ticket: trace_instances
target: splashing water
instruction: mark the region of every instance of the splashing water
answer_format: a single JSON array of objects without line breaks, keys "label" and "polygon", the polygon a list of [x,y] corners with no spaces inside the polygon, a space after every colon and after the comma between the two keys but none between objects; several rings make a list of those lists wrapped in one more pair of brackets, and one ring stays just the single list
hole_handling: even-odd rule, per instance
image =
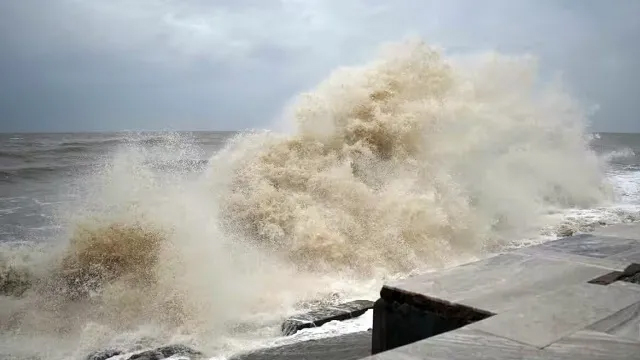
[{"label": "splashing water", "polygon": [[255,154],[242,162],[232,181],[230,194],[220,203],[231,223],[246,237],[282,250],[289,261],[324,271],[338,267],[364,271],[374,266],[388,270],[406,271],[422,264],[439,266],[462,253],[475,253],[540,225],[537,221],[548,207],[592,206],[605,199],[607,195],[597,158],[587,148],[582,114],[569,98],[556,88],[536,89],[534,65],[528,60],[489,56],[472,68],[457,68],[428,47],[418,44],[393,47],[388,56],[368,66],[338,70],[313,93],[304,95],[297,109],[298,133],[288,137],[254,135],[253,143],[261,143]]},{"label": "splashing water", "polygon": [[[152,166],[159,161],[181,163],[200,151],[189,139],[174,135],[156,151],[133,144],[122,148],[105,161],[101,170],[81,180],[80,202],[63,216],[69,239],[41,249],[3,249],[19,277],[30,289],[0,298],[0,347],[14,355],[38,355],[44,358],[80,357],[92,350],[113,346],[134,347],[146,338],[150,343],[184,342],[214,355],[249,348],[277,335],[278,321],[295,310],[298,303],[338,295],[337,300],[366,296],[372,299],[384,278],[402,276],[416,270],[448,266],[536,235],[547,223],[549,209],[586,208],[603,205],[612,199],[601,161],[588,148],[585,114],[557,83],[540,84],[534,59],[493,54],[450,59],[419,41],[410,41],[385,47],[377,60],[363,66],[338,69],[313,91],[300,96],[292,112],[296,121],[292,133],[253,132],[237,135],[211,158],[204,173],[196,169],[159,171]],[[16,254],[30,253],[21,264],[15,265]]]}]

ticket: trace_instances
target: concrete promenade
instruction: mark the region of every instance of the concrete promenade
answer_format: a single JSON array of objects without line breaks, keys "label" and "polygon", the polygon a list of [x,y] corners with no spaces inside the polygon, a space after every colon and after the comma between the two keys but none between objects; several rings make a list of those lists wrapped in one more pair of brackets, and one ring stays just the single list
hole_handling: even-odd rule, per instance
[{"label": "concrete promenade", "polygon": [[477,360],[530,359],[534,360],[593,359],[621,360],[640,359],[640,268],[632,264],[640,264],[640,223],[616,225],[535,246],[495,255],[483,260],[386,284],[374,306],[374,323],[371,331],[303,342],[280,347],[260,350],[233,358],[240,360],[295,359],[300,360]]},{"label": "concrete promenade", "polygon": [[374,317],[371,360],[396,359],[411,360],[500,359],[640,359],[640,265],[640,224],[624,224],[599,229],[591,234],[582,234],[498,255],[476,262],[387,284],[381,289],[381,297],[374,306]]}]

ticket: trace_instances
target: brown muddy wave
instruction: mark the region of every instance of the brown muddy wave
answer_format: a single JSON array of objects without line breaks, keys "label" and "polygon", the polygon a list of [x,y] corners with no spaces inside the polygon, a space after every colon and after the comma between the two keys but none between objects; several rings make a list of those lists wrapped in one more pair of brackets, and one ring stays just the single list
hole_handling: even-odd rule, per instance
[{"label": "brown muddy wave", "polygon": [[160,344],[178,339],[213,354],[247,349],[277,335],[278,321],[302,304],[325,298],[335,301],[362,296],[374,297],[382,279],[408,274],[419,269],[449,266],[521,239],[535,237],[548,222],[549,209],[605,205],[611,195],[602,172],[603,165],[588,147],[587,120],[579,105],[556,83],[545,84],[538,81],[535,61],[529,57],[511,57],[494,54],[448,57],[419,41],[409,41],[384,47],[378,59],[360,67],[339,68],[311,92],[300,95],[295,106],[287,112],[288,132],[246,132],[233,138],[211,158],[204,172],[195,178],[179,172],[159,171],[148,164],[149,158],[189,159],[197,150],[186,142],[168,141],[166,147],[151,153],[134,144],[117,150],[103,167],[85,181],[82,201],[66,213],[63,222],[69,230],[68,237],[49,250],[28,251],[27,261],[7,250],[6,269],[14,269],[11,296],[0,297],[0,325],[4,333],[0,344],[14,353],[34,349],[24,344],[39,344],[49,358],[62,358],[113,345],[131,346],[142,336]]}]

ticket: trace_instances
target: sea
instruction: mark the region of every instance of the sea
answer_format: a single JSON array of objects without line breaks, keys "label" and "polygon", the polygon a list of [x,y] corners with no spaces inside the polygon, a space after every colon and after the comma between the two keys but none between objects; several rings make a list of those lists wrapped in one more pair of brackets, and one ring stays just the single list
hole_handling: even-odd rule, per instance
[{"label": "sea", "polygon": [[537,69],[526,60],[500,55],[476,57],[463,62],[445,57],[422,43],[402,44],[366,65],[338,69],[314,89],[303,94],[271,129],[227,132],[0,133],[0,359],[82,359],[94,351],[117,348],[128,353],[165,344],[185,343],[216,360],[254,349],[367,330],[371,325],[371,312],[347,322],[335,322],[288,337],[279,335],[280,322],[289,315],[357,298],[375,300],[382,282],[452,266],[512,248],[530,245],[608,225],[640,220],[640,134],[588,132],[588,116],[562,88],[533,85]]}]

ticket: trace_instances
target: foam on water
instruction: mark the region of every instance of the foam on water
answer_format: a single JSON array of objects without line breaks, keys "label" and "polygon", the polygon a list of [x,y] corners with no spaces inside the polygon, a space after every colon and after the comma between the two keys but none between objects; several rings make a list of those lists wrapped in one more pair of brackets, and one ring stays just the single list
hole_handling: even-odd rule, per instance
[{"label": "foam on water", "polygon": [[625,159],[632,158],[636,156],[635,152],[632,149],[628,148],[623,148],[623,149],[612,151],[604,155],[604,158],[609,161],[612,161]]},{"label": "foam on water", "polygon": [[[382,281],[478,258],[489,252],[552,236],[574,214],[612,209],[619,184],[607,181],[604,162],[589,149],[585,114],[558,83],[541,84],[533,58],[488,54],[450,59],[417,40],[386,46],[379,57],[366,65],[338,69],[311,92],[302,94],[289,112],[293,121],[287,133],[261,131],[239,134],[211,158],[205,172],[183,166],[203,155],[192,139],[172,133],[161,138],[161,147],[135,138],[102,160],[100,169],[78,180],[70,207],[59,207],[57,223],[67,229],[59,241],[46,245],[4,246],[2,264],[18,273],[30,287],[26,292],[0,298],[0,354],[36,355],[46,359],[81,358],[91,351],[113,347],[129,349],[180,342],[215,356],[264,346],[363,329],[370,321],[370,314],[350,322],[328,324],[285,340],[278,338],[280,320],[319,301],[329,303],[358,298],[376,299]],[[22,290],[14,284],[3,292]]]},{"label": "foam on water", "polygon": [[620,202],[623,204],[632,205],[636,205],[640,204],[640,171],[635,171],[631,172],[627,172],[612,174],[611,178],[617,193],[620,197]]},{"label": "foam on water", "polygon": [[4,214],[10,214],[15,212],[20,209],[22,208],[20,207],[14,207],[12,208],[8,208],[0,209],[0,216],[2,216]]}]

